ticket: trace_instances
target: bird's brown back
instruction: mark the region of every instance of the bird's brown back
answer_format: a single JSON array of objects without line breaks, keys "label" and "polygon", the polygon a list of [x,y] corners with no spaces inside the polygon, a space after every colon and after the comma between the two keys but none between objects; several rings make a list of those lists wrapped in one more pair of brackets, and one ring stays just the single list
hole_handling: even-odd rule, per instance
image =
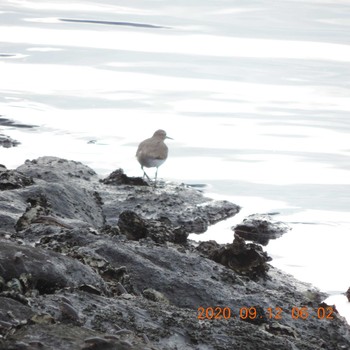
[{"label": "bird's brown back", "polygon": [[138,158],[144,156],[151,158],[158,159],[162,160],[167,158],[168,152],[168,148],[165,143],[161,140],[154,140],[153,138],[149,138],[140,143],[136,155]]}]

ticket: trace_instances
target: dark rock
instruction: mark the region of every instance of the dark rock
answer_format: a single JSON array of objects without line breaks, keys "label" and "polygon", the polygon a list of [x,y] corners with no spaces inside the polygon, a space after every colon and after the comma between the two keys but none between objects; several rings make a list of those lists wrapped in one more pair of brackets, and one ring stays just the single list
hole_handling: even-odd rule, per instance
[{"label": "dark rock", "polygon": [[[36,160],[28,161],[17,169],[25,176],[33,178],[35,183],[29,187],[20,188],[16,191],[0,191],[0,202],[4,202],[0,211],[1,228],[11,231],[16,227],[17,231],[23,229],[29,225],[41,215],[45,215],[49,214],[54,218],[63,220],[66,225],[79,226],[79,222],[97,228],[102,227],[105,223],[105,221],[102,209],[101,199],[94,188],[94,184],[98,184],[98,179],[96,174],[93,170],[78,162],[69,161],[53,157],[43,157]],[[29,202],[31,207],[27,208]]]},{"label": "dark rock", "polygon": [[[23,321],[30,319],[34,315],[34,311],[28,306],[24,305],[20,302],[11,298],[0,296],[0,334],[2,334],[1,329],[6,328],[11,328],[18,325]],[[8,327],[5,326],[7,323]]]},{"label": "dark rock", "polygon": [[145,220],[143,220],[140,216],[133,212],[128,210],[121,213],[119,217],[118,224],[121,233],[127,236],[128,239],[133,240],[138,240],[142,238],[146,238],[148,233],[146,226]]},{"label": "dark rock", "polygon": [[[103,333],[94,331],[90,329],[70,324],[64,324],[44,325],[29,325],[21,328],[14,334],[9,337],[9,342],[2,347],[0,346],[0,350],[12,350],[23,349],[17,345],[20,344],[27,344],[30,350],[38,349],[53,350],[63,349],[65,350],[72,349],[117,350],[146,350],[145,346],[140,344],[142,343],[136,339],[129,345],[121,340],[116,340],[106,339],[105,344],[111,344],[107,347],[101,346],[101,341],[96,340],[104,337]],[[42,346],[34,347],[33,338],[36,339],[37,344],[42,342]]]},{"label": "dark rock", "polygon": [[102,234],[106,234],[114,236],[114,235],[118,235],[120,234],[120,230],[118,226],[114,226],[106,225],[102,227],[100,231],[101,231]]},{"label": "dark rock", "polygon": [[70,160],[67,160],[55,157],[41,157],[33,161],[27,160],[24,164],[16,169],[29,177],[41,179],[47,182],[58,182],[63,183],[69,179],[79,179],[89,181],[93,179],[97,179],[97,174],[90,168],[82,163]]},{"label": "dark rock", "polygon": [[18,146],[21,143],[17,141],[8,136],[1,134],[0,135],[0,146],[4,147],[5,148],[9,148]]},{"label": "dark rock", "polygon": [[63,252],[62,248],[71,248],[77,246],[83,246],[88,244],[94,241],[93,237],[94,235],[92,228],[80,227],[69,229],[56,225],[49,225],[33,224],[23,231],[17,233],[15,237],[20,237],[31,243],[36,245],[38,247],[48,248],[55,251],[59,252]]},{"label": "dark rock", "polygon": [[350,302],[350,287],[349,287],[345,294],[349,302]]},{"label": "dark rock", "polygon": [[173,227],[181,228],[185,233],[202,233],[206,231],[209,225],[233,216],[239,212],[240,207],[227,201],[215,201],[205,197],[198,191],[183,185],[158,183],[157,187],[147,186],[125,186],[127,185],[102,187],[99,192],[104,203],[103,207],[107,225],[114,226],[117,224],[119,215],[126,210],[130,210],[134,212],[144,219],[151,219],[163,221],[169,224]]},{"label": "dark rock", "polygon": [[0,171],[0,190],[2,191],[7,190],[11,190],[21,188],[28,186],[35,184],[34,183],[33,179],[24,175],[19,172],[11,170],[2,170],[4,171]]},{"label": "dark rock", "polygon": [[[0,125],[9,127],[24,128],[33,128],[37,127],[36,125],[32,125],[28,124],[18,123],[10,119],[2,117],[0,117]],[[6,55],[9,56],[13,56],[11,55]]]},{"label": "dark rock", "polygon": [[124,172],[122,169],[117,169],[108,176],[108,177],[99,181],[102,183],[108,185],[123,185],[142,186],[148,186],[148,184],[146,181],[139,177],[128,177]]},{"label": "dark rock", "polygon": [[271,260],[266,253],[262,251],[262,247],[253,243],[247,244],[243,238],[235,234],[234,240],[232,244],[220,245],[213,241],[205,242],[200,243],[197,249],[204,256],[230,268],[240,275],[245,275],[251,278],[265,277],[269,268],[267,262]]},{"label": "dark rock", "polygon": [[[0,134],[0,146],[7,148],[14,147],[18,146],[21,143],[17,141],[6,135]],[[0,117],[0,125],[9,127],[24,128],[31,128],[35,127],[34,125],[30,125],[18,123],[6,118]],[[0,57],[10,57],[14,55],[12,55],[0,55]]]},{"label": "dark rock", "polygon": [[28,205],[25,212],[19,219],[16,223],[15,226],[16,231],[21,231],[27,228],[41,216],[43,215],[47,215],[51,213],[51,209],[46,197],[41,195],[37,198],[28,198],[27,201]]},{"label": "dark rock", "polygon": [[290,229],[285,223],[279,222],[274,222],[271,216],[266,214],[252,214],[245,219],[239,224],[232,228],[236,234],[243,238],[266,246],[270,239],[275,239],[280,237]]},{"label": "dark rock", "polygon": [[149,288],[144,290],[143,290],[142,294],[148,299],[153,301],[162,303],[167,304],[169,304],[169,300],[161,293],[153,289]]},{"label": "dark rock", "polygon": [[94,294],[99,295],[101,295],[102,294],[100,289],[97,288],[91,285],[84,284],[80,286],[79,285],[79,290],[85,291],[85,292]]},{"label": "dark rock", "polygon": [[[36,288],[41,294],[54,293],[56,290],[67,287],[76,287],[81,284],[88,283],[99,287],[105,289],[104,281],[88,267],[76,260],[56,253],[29,246],[25,246],[2,240],[0,242],[0,275],[7,281],[20,276],[24,273],[31,274],[33,288]],[[21,259],[15,259],[15,256],[20,252],[22,255]]]},{"label": "dark rock", "polygon": [[[312,317],[327,295],[267,264],[268,258],[259,245],[246,243],[238,234],[233,243],[225,246],[212,242],[201,243],[198,248],[186,238],[189,232],[201,232],[209,225],[238,213],[239,207],[229,202],[212,200],[204,197],[200,192],[182,185],[159,183],[157,187],[122,184],[115,186],[103,184],[92,170],[80,163],[49,157],[44,157],[27,163],[19,168],[24,175],[34,179],[34,185],[0,192],[0,349],[86,349],[201,350],[243,349],[248,350],[268,349],[315,350],[321,348],[333,350],[350,348],[349,327],[334,309],[332,320],[322,320]],[[310,318],[298,320],[291,318],[291,307],[308,307]],[[230,319],[212,317],[218,308],[230,310]],[[17,223],[17,231],[12,227]]]},{"label": "dark rock", "polygon": [[61,302],[60,307],[61,314],[61,318],[60,321],[64,322],[66,321],[75,323],[80,324],[80,317],[78,311],[74,309],[74,307],[68,303],[64,302]]},{"label": "dark rock", "polygon": [[173,229],[170,225],[166,225],[160,220],[148,220],[144,219],[133,211],[127,210],[120,214],[118,222],[118,226],[122,234],[126,235],[128,239],[133,240],[139,240],[143,238],[149,238],[158,243],[172,242],[181,244],[182,243],[186,243],[188,234],[184,230],[180,228]]},{"label": "dark rock", "polygon": [[213,257],[217,252],[223,245],[221,245],[215,241],[213,240],[209,240],[211,241],[206,241],[200,242],[198,246],[196,248],[197,251],[201,253],[201,255],[212,260],[213,260]]},{"label": "dark rock", "polygon": [[[23,199],[34,198],[41,196],[44,196],[49,204],[51,210],[50,211],[54,216],[63,219],[69,225],[70,221],[74,227],[76,221],[83,222],[93,227],[98,228],[104,225],[104,218],[101,206],[97,203],[93,192],[78,186],[73,183],[49,183],[45,182],[25,189],[20,195],[21,195]],[[81,198],[85,199],[82,203]]]}]

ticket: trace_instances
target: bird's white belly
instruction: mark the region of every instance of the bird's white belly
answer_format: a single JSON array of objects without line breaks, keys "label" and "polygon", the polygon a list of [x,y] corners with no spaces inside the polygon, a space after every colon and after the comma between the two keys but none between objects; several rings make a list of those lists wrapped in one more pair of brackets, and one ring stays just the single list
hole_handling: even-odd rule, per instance
[{"label": "bird's white belly", "polygon": [[144,166],[148,168],[154,167],[158,167],[157,168],[165,162],[165,159],[161,159],[147,158],[148,159],[144,159]]}]

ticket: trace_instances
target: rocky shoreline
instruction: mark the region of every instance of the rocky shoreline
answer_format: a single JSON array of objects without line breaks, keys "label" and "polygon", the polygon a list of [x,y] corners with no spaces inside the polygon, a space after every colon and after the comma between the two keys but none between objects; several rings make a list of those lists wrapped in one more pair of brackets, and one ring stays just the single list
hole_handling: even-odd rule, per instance
[{"label": "rocky shoreline", "polygon": [[[0,349],[145,349],[216,349],[288,349],[293,350],[350,349],[350,327],[332,306],[324,304],[325,294],[269,265],[270,259],[259,244],[245,242],[242,231],[248,234],[245,238],[267,245],[266,234],[270,226],[261,220],[252,228],[252,220],[236,228],[233,244],[219,245],[215,242],[196,243],[187,239],[190,233],[203,233],[210,225],[239,213],[239,206],[226,201],[215,201],[204,197],[202,193],[185,185],[160,183],[156,189],[139,178],[130,178],[119,169],[102,182],[92,169],[78,162],[51,157],[44,157],[27,162],[15,170],[0,169]],[[282,234],[281,228],[273,226],[272,239]],[[259,241],[259,232],[256,227],[264,232],[263,240]]]}]

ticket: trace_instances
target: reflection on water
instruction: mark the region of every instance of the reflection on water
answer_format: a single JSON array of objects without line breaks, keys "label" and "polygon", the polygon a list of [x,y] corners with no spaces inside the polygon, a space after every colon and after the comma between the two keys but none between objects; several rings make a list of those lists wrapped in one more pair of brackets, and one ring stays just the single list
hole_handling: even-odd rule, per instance
[{"label": "reflection on water", "polygon": [[[279,1],[229,4],[225,1],[206,1],[196,4],[183,1],[135,1],[129,6],[116,6],[112,0],[82,2],[58,1],[3,0],[0,13],[0,116],[13,120],[18,124],[1,124],[1,131],[22,143],[19,147],[1,151],[1,162],[10,168],[18,166],[28,159],[49,155],[79,160],[90,165],[102,175],[122,166],[129,175],[140,175],[139,165],[135,160],[135,150],[140,141],[152,135],[155,129],[163,128],[176,140],[169,142],[170,154],[168,161],[161,169],[160,176],[170,180],[207,185],[205,189],[210,195],[229,199],[244,207],[239,216],[210,229],[201,239],[213,238],[221,242],[230,242],[232,238],[231,226],[251,213],[281,212],[279,219],[290,223],[294,229],[280,239],[269,244],[267,250],[274,258],[275,265],[332,293],[347,289],[350,282],[337,274],[349,242],[350,221],[348,216],[350,197],[349,91],[350,87],[350,10],[346,1],[307,0],[302,2]],[[31,129],[19,128],[18,123],[39,126]]]},{"label": "reflection on water", "polygon": [[78,23],[100,24],[103,25],[109,25],[126,26],[144,28],[166,28],[164,27],[155,25],[140,23],[125,22],[105,21],[98,20],[70,19],[66,19],[60,18],[62,19],[58,19],[63,22]]}]

